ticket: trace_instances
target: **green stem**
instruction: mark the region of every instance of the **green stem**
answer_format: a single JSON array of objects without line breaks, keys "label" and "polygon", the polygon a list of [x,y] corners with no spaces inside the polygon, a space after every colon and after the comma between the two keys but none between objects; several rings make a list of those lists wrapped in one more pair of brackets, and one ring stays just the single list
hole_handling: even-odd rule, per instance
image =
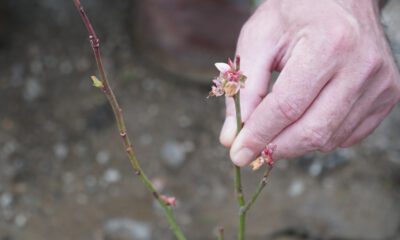
[{"label": "green stem", "polygon": [[220,227],[218,230],[218,240],[224,240],[224,228]]},{"label": "green stem", "polygon": [[152,183],[142,169],[133,150],[131,142],[126,129],[126,126],[122,110],[110,86],[102,61],[99,43],[99,40],[83,8],[80,3],[80,0],[73,0],[76,8],[79,12],[88,31],[90,40],[100,75],[100,80],[102,81],[103,85],[102,89],[107,98],[107,99],[111,106],[116,120],[118,129],[125,149],[135,174],[139,177],[146,187],[161,206],[165,214],[171,229],[178,240],[186,240],[186,239],[177,222],[170,207],[160,198],[160,195],[155,188]]},{"label": "green stem", "polygon": [[255,191],[251,197],[249,202],[240,210],[241,213],[246,214],[255,202],[267,183],[268,177],[272,169],[272,166],[268,165],[267,169],[264,174]]},{"label": "green stem", "polygon": [[[245,201],[242,189],[241,176],[241,168],[235,165],[235,187],[239,209],[242,209],[245,205]],[[240,99],[240,92],[238,92],[234,97],[235,107],[236,113],[237,131],[236,135],[237,134],[241,131],[243,123],[242,122],[241,114]],[[238,236],[238,240],[244,240],[246,223],[246,212],[239,211],[239,221]]]}]

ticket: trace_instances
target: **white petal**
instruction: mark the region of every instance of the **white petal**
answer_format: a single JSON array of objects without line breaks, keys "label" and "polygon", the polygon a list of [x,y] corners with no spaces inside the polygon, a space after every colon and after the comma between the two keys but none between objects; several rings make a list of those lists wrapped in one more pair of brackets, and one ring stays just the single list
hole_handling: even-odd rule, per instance
[{"label": "white petal", "polygon": [[228,64],[220,62],[221,63],[215,63],[216,68],[222,73],[224,73],[230,70],[230,66]]}]

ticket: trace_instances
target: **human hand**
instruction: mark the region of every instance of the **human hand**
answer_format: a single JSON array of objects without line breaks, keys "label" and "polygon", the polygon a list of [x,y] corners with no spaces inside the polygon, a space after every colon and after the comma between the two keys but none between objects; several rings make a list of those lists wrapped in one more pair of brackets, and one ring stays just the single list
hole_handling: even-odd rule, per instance
[{"label": "human hand", "polygon": [[[259,8],[243,27],[237,44],[237,53],[242,59],[241,68],[248,78],[245,88],[241,90],[242,114],[244,126],[239,135],[235,138],[236,125],[233,98],[226,98],[227,114],[220,138],[222,144],[231,148],[230,153],[232,160],[236,165],[243,166],[254,160],[264,147],[271,142],[278,146],[274,154],[274,159],[292,158],[317,150],[328,152],[340,147],[352,146],[370,134],[388,114],[400,98],[400,76],[379,21],[378,0],[359,1],[355,0],[268,0]],[[271,73],[275,70],[281,72],[270,93],[267,95]]]}]

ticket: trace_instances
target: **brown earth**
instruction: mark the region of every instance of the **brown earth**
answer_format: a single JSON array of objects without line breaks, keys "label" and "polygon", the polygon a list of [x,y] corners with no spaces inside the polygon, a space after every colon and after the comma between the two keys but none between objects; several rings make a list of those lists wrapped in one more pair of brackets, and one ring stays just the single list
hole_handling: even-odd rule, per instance
[{"label": "brown earth", "polygon": [[[96,71],[83,26],[70,1],[45,0],[37,1],[22,0],[18,1],[7,0],[0,3],[0,112],[0,240],[32,240],[55,239],[60,240],[173,239],[159,208],[132,172],[120,143],[111,112],[103,95],[92,87],[88,77]],[[178,80],[159,73],[136,55],[135,42],[132,38],[132,13],[135,6],[129,1],[88,1],[84,2],[100,36],[106,65],[114,87],[124,109],[137,154],[147,172],[167,194],[173,194],[179,199],[175,214],[192,240],[214,239],[213,232],[220,224],[226,228],[227,239],[234,239],[236,220],[236,205],[232,187],[231,165],[227,157],[227,150],[218,144],[218,134],[223,118],[223,100],[205,99],[209,87],[183,78]],[[280,161],[270,179],[269,185],[249,215],[248,239],[298,240],[303,239],[362,239],[391,240],[400,239],[400,108],[396,109],[374,134],[357,147],[339,150],[330,154],[315,154],[291,161]],[[256,184],[260,175],[245,169],[244,174],[245,193],[249,193]]]}]

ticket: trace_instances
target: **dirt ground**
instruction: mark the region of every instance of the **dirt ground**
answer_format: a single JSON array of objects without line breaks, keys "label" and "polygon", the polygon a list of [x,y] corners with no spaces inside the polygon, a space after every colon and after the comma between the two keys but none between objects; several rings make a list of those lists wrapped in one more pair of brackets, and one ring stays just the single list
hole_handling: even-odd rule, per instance
[{"label": "dirt ground", "polygon": [[[133,173],[121,145],[111,111],[102,93],[92,87],[89,78],[96,70],[83,26],[70,1],[48,0],[35,1],[23,0],[17,1],[3,0],[0,6],[0,240],[42,240],[46,239],[69,240],[124,240],[173,239],[161,211]],[[232,188],[232,170],[227,151],[218,144],[218,133],[223,120],[224,108],[222,100],[206,99],[208,84],[168,77],[156,71],[137,56],[132,34],[132,16],[135,6],[134,1],[83,1],[101,38],[104,58],[115,91],[122,104],[137,154],[147,172],[164,193],[178,197],[176,216],[191,240],[215,239],[216,226],[225,226],[228,239],[234,239],[236,220],[236,203]],[[323,239],[352,240],[400,240],[400,110],[398,106],[372,136],[356,147],[338,150],[330,154],[313,154],[295,160],[279,162],[271,175],[269,185],[249,214],[248,235],[251,240],[274,239],[278,240]],[[245,192],[249,193],[256,185],[260,176],[246,168],[243,175]],[[392,40],[400,39],[398,32],[390,28]],[[400,44],[392,46],[399,55]],[[391,21],[390,15],[385,16],[386,21]]]}]

